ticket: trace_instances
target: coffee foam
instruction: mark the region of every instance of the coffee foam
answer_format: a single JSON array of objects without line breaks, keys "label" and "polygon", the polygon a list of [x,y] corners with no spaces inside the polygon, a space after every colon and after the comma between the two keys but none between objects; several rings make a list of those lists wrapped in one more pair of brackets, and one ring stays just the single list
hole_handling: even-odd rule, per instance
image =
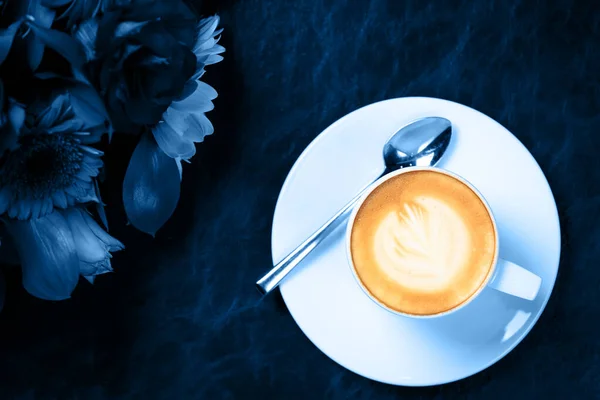
[{"label": "coffee foam", "polygon": [[449,286],[462,267],[468,262],[470,238],[470,232],[458,213],[442,201],[432,197],[421,197],[410,203],[405,203],[401,211],[390,211],[380,222],[375,232],[373,247],[374,258],[379,268],[393,280],[411,290],[427,292],[436,292]]},{"label": "coffee foam", "polygon": [[385,182],[371,193],[358,211],[351,237],[351,251],[356,272],[364,286],[372,295],[391,308],[404,313],[420,315],[441,313],[456,307],[473,295],[486,280],[495,256],[495,230],[486,207],[472,190],[460,181],[448,175],[433,171],[412,171],[398,175]]}]

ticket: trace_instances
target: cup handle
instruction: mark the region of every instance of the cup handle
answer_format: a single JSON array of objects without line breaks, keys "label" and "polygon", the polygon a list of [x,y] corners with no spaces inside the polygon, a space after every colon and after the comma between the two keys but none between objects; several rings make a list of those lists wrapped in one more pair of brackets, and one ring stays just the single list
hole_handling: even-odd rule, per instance
[{"label": "cup handle", "polygon": [[528,300],[535,300],[541,286],[541,278],[529,271],[518,265],[506,260],[498,259],[496,270],[492,278],[488,284],[492,288],[502,292]]}]

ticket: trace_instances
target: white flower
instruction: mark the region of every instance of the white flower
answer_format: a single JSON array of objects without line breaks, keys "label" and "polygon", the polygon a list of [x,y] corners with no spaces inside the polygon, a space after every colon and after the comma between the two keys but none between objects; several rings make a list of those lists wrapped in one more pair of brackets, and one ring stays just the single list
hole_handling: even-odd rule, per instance
[{"label": "white flower", "polygon": [[197,38],[193,51],[197,58],[196,72],[191,79],[187,82],[183,98],[172,102],[168,109],[163,113],[162,120],[153,127],[152,131],[157,143],[163,152],[176,160],[181,175],[181,160],[188,161],[196,152],[195,143],[202,142],[205,136],[212,134],[215,130],[205,113],[214,108],[212,101],[217,97],[217,92],[209,85],[199,80],[205,72],[204,67],[219,62],[224,58],[220,54],[226,50],[223,46],[217,44],[222,29],[217,30],[219,19],[218,15],[200,20]]}]

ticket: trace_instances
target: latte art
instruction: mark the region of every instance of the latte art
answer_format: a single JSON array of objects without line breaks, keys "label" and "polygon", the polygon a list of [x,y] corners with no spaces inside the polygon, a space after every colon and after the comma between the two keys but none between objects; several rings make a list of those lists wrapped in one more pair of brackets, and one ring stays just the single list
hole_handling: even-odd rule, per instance
[{"label": "latte art", "polygon": [[496,234],[494,225],[488,209],[476,193],[465,183],[447,174],[433,170],[413,170],[403,172],[384,181],[368,195],[357,212],[350,232],[350,251],[354,270],[361,284],[377,301],[394,310],[411,315],[434,315],[456,308],[476,293],[486,282],[496,258]]},{"label": "latte art", "polygon": [[381,221],[374,234],[373,253],[375,261],[380,269],[399,284],[408,288],[427,292],[436,291],[448,286],[464,264],[468,261],[470,233],[460,217],[452,208],[435,198],[423,197],[410,204],[406,203],[401,211],[391,211]]}]

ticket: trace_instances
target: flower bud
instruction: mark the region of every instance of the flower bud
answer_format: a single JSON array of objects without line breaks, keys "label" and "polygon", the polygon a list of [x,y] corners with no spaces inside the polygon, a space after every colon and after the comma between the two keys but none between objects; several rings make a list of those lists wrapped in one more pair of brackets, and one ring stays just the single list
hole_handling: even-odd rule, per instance
[{"label": "flower bud", "polygon": [[111,252],[122,250],[124,247],[122,243],[110,235],[101,228],[85,209],[78,207],[74,207],[61,211],[65,218],[72,232],[76,250],[79,260],[79,270],[80,274],[90,281],[93,281],[93,276],[113,271],[110,262]]}]

